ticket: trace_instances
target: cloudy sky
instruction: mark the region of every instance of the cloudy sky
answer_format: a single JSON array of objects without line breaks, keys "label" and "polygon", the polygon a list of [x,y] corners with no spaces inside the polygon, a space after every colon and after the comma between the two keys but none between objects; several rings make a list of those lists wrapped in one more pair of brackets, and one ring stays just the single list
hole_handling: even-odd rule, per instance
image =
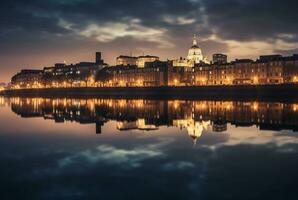
[{"label": "cloudy sky", "polygon": [[112,65],[115,61],[115,57],[121,54],[127,54],[140,55],[144,53],[157,55],[164,59],[185,56],[191,43],[191,38],[194,33],[199,35],[200,45],[205,55],[210,58],[212,53],[221,52],[229,55],[229,59],[242,58],[255,58],[259,55],[277,53],[286,55],[298,53],[298,14],[297,10],[298,0],[177,0],[52,0],[10,0],[1,2],[0,13],[0,81],[8,81],[11,75],[23,68],[39,68],[52,65],[56,62],[65,62],[69,63],[93,60],[95,51],[102,51],[105,60]]}]

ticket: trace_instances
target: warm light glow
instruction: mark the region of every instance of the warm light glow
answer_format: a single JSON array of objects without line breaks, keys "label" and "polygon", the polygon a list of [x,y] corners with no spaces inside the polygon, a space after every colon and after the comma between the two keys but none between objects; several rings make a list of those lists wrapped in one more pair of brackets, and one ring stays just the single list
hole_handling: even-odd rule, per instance
[{"label": "warm light glow", "polygon": [[174,85],[177,86],[178,82],[178,80],[176,79],[174,79]]},{"label": "warm light glow", "polygon": [[143,86],[143,83],[141,79],[137,80],[137,86]]},{"label": "warm light glow", "polygon": [[258,82],[258,78],[259,77],[255,76],[253,78],[254,83],[256,84]]},{"label": "warm light glow", "polygon": [[252,107],[254,111],[255,109],[255,111],[258,110],[258,103],[255,102]]}]

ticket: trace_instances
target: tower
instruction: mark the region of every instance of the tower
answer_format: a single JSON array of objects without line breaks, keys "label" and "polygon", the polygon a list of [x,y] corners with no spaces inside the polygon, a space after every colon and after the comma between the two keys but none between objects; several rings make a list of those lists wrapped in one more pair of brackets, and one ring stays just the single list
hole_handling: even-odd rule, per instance
[{"label": "tower", "polygon": [[101,52],[96,52],[96,58],[95,63],[99,65],[102,64],[103,64],[103,62]]},{"label": "tower", "polygon": [[194,34],[193,39],[193,47],[198,47],[197,38],[196,34]]}]

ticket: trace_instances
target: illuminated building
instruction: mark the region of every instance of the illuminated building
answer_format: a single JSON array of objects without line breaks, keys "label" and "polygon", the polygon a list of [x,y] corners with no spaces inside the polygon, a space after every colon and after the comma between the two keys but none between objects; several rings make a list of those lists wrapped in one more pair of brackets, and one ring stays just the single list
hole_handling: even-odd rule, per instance
[{"label": "illuminated building", "polygon": [[46,67],[42,70],[24,70],[12,77],[11,84],[11,89],[34,88],[57,88],[80,87],[153,87],[168,86],[172,87],[189,86],[208,86],[241,85],[264,85],[287,84],[298,84],[298,55],[286,57],[278,55],[265,55],[256,60],[244,59],[238,59],[227,63],[225,55],[219,54],[214,54],[214,61],[210,64],[204,62],[204,58],[201,50],[198,46],[195,36],[189,55],[186,59],[181,58],[173,61],[159,61],[158,57],[149,55],[137,57],[121,56],[117,57],[117,65],[109,67],[101,58],[101,53],[97,51],[95,62],[82,62],[75,64],[66,65],[65,63],[58,63],[51,67]]},{"label": "illuminated building", "polygon": [[209,63],[209,61],[203,56],[201,48],[198,45],[197,38],[195,34],[193,39],[193,43],[192,47],[189,50],[187,58],[189,60],[194,61],[195,64],[202,63],[202,62],[205,63]]},{"label": "illuminated building", "polygon": [[38,88],[39,84],[43,83],[42,82],[43,75],[43,71],[41,70],[25,69],[27,70],[22,70],[11,78],[11,82],[13,86],[16,86],[16,89],[21,88]]},{"label": "illuminated building", "polygon": [[203,56],[201,48],[198,45],[197,38],[195,34],[193,38],[193,43],[191,47],[188,52],[187,58],[184,58],[180,57],[179,59],[173,60],[173,67],[194,67],[195,64],[204,63],[209,63],[209,61]]},{"label": "illuminated building", "polygon": [[155,56],[148,55],[144,56],[139,56],[137,60],[137,63],[136,63],[139,68],[144,68],[146,63],[151,63],[155,61],[158,61],[159,59],[159,57]]},{"label": "illuminated building", "polygon": [[129,56],[120,55],[120,56],[116,58],[116,65],[118,66],[122,65],[123,66],[137,66],[139,68],[144,68],[146,63],[151,63],[159,60],[159,57],[155,56],[148,55],[144,56],[141,56],[137,57]]},{"label": "illuminated building", "polygon": [[4,89],[8,86],[7,85],[6,83],[0,83],[0,92],[4,90],[6,90]]},{"label": "illuminated building", "polygon": [[120,55],[120,56],[116,58],[116,65],[121,65],[126,66],[130,65],[131,66],[136,66],[137,64],[137,59],[139,58],[135,57],[129,56]]},{"label": "illuminated building", "polygon": [[110,85],[108,86],[125,87],[125,86],[132,87],[146,87],[161,86],[165,86],[169,83],[167,83],[168,75],[168,62],[155,61],[153,62],[146,62],[144,68],[139,68],[135,66],[126,67],[124,66],[120,66],[112,67],[109,69],[109,73],[112,74],[110,80]]},{"label": "illuminated building", "polygon": [[95,57],[95,62],[79,62],[81,63],[67,65],[63,63],[64,64],[57,64],[56,63],[54,67],[45,67],[43,70],[43,80],[45,87],[49,88],[50,87],[79,87],[94,86],[94,82],[92,78],[93,77],[95,77],[98,71],[107,66],[104,62],[101,57],[101,52],[96,52]]}]

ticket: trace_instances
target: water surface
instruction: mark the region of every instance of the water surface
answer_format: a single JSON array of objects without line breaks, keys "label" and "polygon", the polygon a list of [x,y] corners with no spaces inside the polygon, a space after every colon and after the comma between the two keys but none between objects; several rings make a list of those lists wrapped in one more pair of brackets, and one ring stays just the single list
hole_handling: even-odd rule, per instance
[{"label": "water surface", "polygon": [[18,97],[8,98],[0,97],[0,152],[1,168],[0,173],[1,199],[142,199],[287,199],[297,199],[298,161],[298,103],[237,101],[222,101],[142,100],[106,99],[24,98]]}]

